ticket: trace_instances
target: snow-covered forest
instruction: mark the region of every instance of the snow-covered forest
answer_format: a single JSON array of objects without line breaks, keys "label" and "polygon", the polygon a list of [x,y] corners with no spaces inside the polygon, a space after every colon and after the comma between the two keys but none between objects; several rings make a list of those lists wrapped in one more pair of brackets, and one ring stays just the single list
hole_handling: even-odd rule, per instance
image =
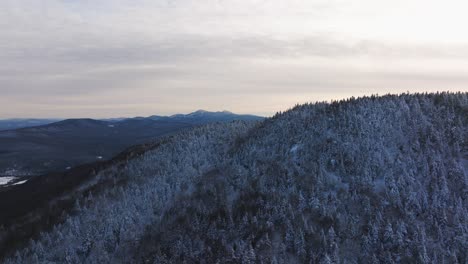
[{"label": "snow-covered forest", "polygon": [[87,185],[106,183],[105,190],[77,197],[73,210],[67,213],[64,221],[48,229],[8,256],[4,263],[461,263],[468,263],[468,93],[438,93],[434,94],[410,94],[362,97],[333,102],[300,105],[260,122],[236,122],[211,124],[161,139],[158,146],[140,156],[119,163],[98,173]]}]

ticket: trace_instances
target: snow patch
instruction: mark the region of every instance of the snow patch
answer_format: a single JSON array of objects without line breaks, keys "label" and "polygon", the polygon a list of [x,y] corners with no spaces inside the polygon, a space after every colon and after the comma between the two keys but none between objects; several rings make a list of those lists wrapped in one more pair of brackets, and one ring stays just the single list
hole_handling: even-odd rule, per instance
[{"label": "snow patch", "polygon": [[290,150],[291,153],[296,153],[297,151],[300,147],[300,145],[298,144],[296,144],[292,146]]},{"label": "snow patch", "polygon": [[7,184],[16,178],[17,177],[0,177],[0,185],[5,185]]},{"label": "snow patch", "polygon": [[26,180],[22,180],[24,181],[20,181],[13,184],[14,185],[18,185],[23,184],[28,181]]}]

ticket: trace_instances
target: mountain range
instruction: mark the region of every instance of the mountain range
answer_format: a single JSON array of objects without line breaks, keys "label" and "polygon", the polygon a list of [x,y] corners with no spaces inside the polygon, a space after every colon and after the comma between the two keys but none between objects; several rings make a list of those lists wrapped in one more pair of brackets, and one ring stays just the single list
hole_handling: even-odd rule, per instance
[{"label": "mountain range", "polygon": [[0,131],[7,130],[13,130],[21,128],[36,126],[44,125],[60,121],[62,119],[3,119],[5,120],[0,120]]},{"label": "mountain range", "polygon": [[37,120],[33,122],[25,119],[25,122],[15,121],[17,126],[27,126],[41,123],[48,123],[43,125],[10,130],[0,131],[0,176],[17,177],[37,175],[55,171],[61,171],[77,165],[98,160],[109,159],[126,148],[138,144],[153,140],[158,137],[212,122],[227,122],[235,120],[261,120],[262,117],[250,115],[237,115],[227,111],[219,112],[211,112],[200,110],[189,114],[181,114],[170,116],[157,116],[100,120],[90,119],[70,119],[49,123],[52,120]]}]

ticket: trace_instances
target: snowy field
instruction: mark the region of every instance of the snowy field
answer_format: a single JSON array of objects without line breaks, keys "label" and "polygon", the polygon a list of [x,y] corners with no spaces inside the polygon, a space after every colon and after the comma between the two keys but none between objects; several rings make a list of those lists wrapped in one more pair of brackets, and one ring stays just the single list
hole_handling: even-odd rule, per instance
[{"label": "snowy field", "polygon": [[5,185],[16,178],[17,177],[0,177],[0,186],[3,185]]},{"label": "snowy field", "polygon": [[[6,185],[17,179],[17,177],[0,177],[0,186]],[[19,181],[13,184],[14,185],[24,184],[27,180],[22,180],[24,181]]]}]

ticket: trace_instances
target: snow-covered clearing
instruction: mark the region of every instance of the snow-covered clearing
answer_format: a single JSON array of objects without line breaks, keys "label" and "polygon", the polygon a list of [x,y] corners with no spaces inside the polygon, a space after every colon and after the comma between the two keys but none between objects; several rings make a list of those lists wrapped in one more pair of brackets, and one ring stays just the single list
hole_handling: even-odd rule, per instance
[{"label": "snow-covered clearing", "polygon": [[0,177],[0,185],[5,185],[7,184],[11,181],[15,179],[15,177]]},{"label": "snow-covered clearing", "polygon": [[24,181],[20,181],[13,184],[14,185],[18,185],[23,184],[28,181],[26,180],[22,180]]}]

